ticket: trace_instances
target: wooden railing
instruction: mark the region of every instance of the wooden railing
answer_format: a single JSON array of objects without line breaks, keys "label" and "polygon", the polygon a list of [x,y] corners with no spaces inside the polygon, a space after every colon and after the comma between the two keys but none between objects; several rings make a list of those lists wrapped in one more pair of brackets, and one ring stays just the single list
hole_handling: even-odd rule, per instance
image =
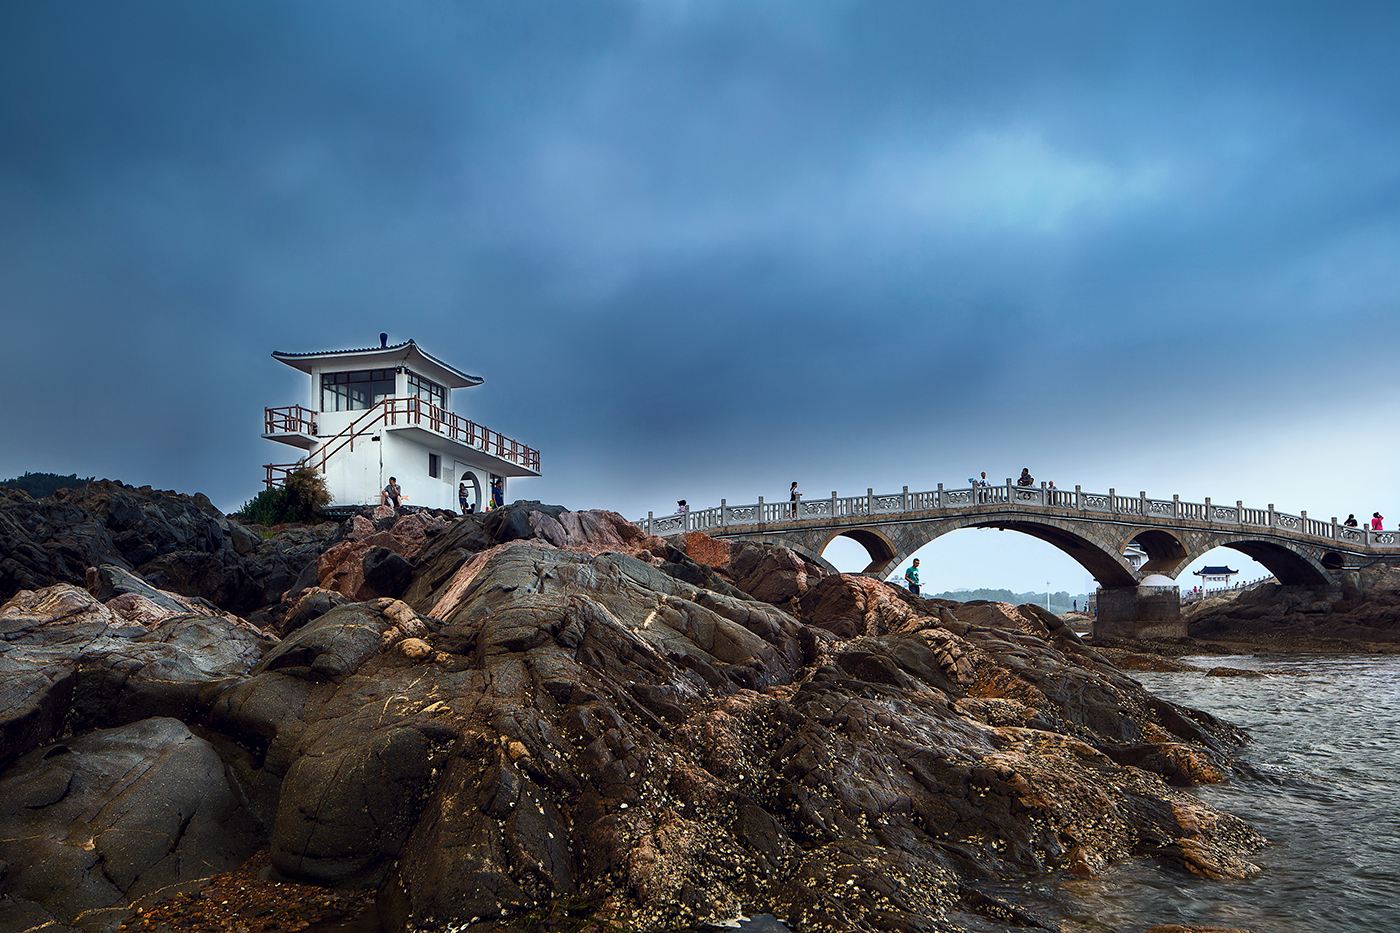
[{"label": "wooden railing", "polygon": [[265,408],[265,434],[304,434],[315,437],[317,433],[316,413],[300,405]]},{"label": "wooden railing", "polygon": [[[287,464],[265,464],[265,483],[269,488],[282,485],[291,472],[308,468],[324,473],[328,461],[342,450],[353,450],[357,440],[381,425],[391,428],[411,426],[420,427],[536,472],[540,470],[540,455],[539,451],[417,397],[386,397],[373,405],[338,433],[326,439],[310,454],[298,462]],[[279,409],[267,409],[269,425],[274,411],[281,412],[301,406],[289,406]]]},{"label": "wooden railing", "polygon": [[833,492],[830,497],[766,502],[760,497],[756,504],[731,505],[722,499],[720,506],[661,516],[651,513],[634,523],[651,533],[664,536],[721,528],[809,521],[813,523],[867,516],[875,523],[882,517],[914,513],[965,511],[980,508],[1039,510],[1168,525],[1187,523],[1208,525],[1215,529],[1266,529],[1274,534],[1324,540],[1349,548],[1400,548],[1400,531],[1345,526],[1334,517],[1327,521],[1310,518],[1305,510],[1296,515],[1278,511],[1271,503],[1265,509],[1247,508],[1243,503],[1217,504],[1207,497],[1203,503],[1148,497],[1145,491],[1135,496],[1119,495],[1113,488],[1104,493],[1051,488],[1047,485],[1021,486],[1009,479],[1003,484],[947,489],[940,483],[935,490],[914,493],[906,487],[899,493],[877,494],[870,488],[865,495],[842,497]]}]

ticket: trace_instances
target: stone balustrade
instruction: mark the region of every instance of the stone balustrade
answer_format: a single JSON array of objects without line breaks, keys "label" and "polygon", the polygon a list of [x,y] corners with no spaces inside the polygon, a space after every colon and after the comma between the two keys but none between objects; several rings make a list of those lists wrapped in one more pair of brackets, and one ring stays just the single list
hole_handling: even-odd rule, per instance
[{"label": "stone balustrade", "polygon": [[1208,497],[1201,503],[1185,501],[1174,495],[1169,499],[1118,494],[1113,488],[1105,492],[1049,488],[1045,485],[1023,487],[1008,479],[1005,484],[956,488],[938,487],[932,491],[879,493],[869,488],[864,495],[808,498],[731,505],[723,499],[719,506],[661,516],[651,513],[635,522],[647,532],[665,537],[693,531],[829,522],[865,519],[874,524],[901,515],[925,517],[982,510],[993,512],[1024,510],[1056,515],[1094,516],[1109,520],[1127,520],[1135,524],[1204,525],[1214,528],[1268,529],[1269,533],[1313,541],[1332,542],[1347,549],[1394,549],[1400,545],[1397,531],[1344,526],[1334,516],[1325,521],[1309,517],[1306,511],[1294,514],[1277,511],[1272,504],[1263,509],[1246,507],[1241,501],[1216,503]]}]

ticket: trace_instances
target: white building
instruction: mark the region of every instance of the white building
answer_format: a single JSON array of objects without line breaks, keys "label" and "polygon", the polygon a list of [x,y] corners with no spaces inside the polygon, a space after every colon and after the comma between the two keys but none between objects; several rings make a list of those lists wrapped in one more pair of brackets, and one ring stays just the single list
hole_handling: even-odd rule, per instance
[{"label": "white building", "polygon": [[451,392],[481,385],[483,378],[467,374],[425,352],[413,340],[389,346],[383,334],[378,348],[300,353],[273,352],[273,358],[308,375],[308,392],[304,403],[265,409],[264,437],[308,452],[298,462],[266,465],[266,485],[279,487],[291,471],[308,466],[324,474],[334,507],[375,505],[391,476],[397,478],[407,505],[457,510],[459,482],[466,482],[469,502],[477,511],[489,504],[491,483],[498,478],[504,488],[510,478],[540,476],[540,452],[464,418]]}]

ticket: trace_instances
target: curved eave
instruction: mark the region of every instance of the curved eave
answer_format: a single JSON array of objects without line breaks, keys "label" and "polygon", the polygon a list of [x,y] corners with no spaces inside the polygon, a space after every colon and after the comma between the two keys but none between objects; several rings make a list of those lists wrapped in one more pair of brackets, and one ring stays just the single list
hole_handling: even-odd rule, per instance
[{"label": "curved eave", "polygon": [[275,351],[271,354],[274,359],[308,374],[316,367],[331,363],[352,368],[379,368],[404,365],[414,366],[424,376],[434,379],[449,388],[465,388],[479,386],[485,381],[482,377],[468,374],[424,351],[412,340],[399,344],[383,347],[299,353]]}]

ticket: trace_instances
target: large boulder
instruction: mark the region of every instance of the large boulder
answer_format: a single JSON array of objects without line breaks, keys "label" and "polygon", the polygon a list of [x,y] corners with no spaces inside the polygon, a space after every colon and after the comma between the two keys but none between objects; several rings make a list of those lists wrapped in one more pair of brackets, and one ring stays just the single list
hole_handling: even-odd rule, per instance
[{"label": "large boulder", "polygon": [[374,547],[364,554],[361,561],[364,597],[380,596],[395,597],[400,596],[411,582],[413,570],[412,565],[406,558],[393,551],[383,547]]},{"label": "large boulder", "polygon": [[411,580],[412,570],[410,562],[431,539],[440,535],[450,527],[450,520],[431,512],[415,512],[400,516],[392,513],[377,522],[364,515],[355,515],[346,523],[340,540],[319,556],[317,571],[317,586],[322,589],[338,592],[350,599],[359,600],[401,595]]},{"label": "large boulder", "polygon": [[240,864],[256,847],[257,830],[240,806],[240,793],[230,784],[223,762],[210,744],[173,718],[153,718],[95,732],[27,754],[0,777],[0,862],[4,867],[4,892],[17,912],[20,908],[89,930],[114,930],[136,897]]},{"label": "large boulder", "polygon": [[0,608],[0,739],[0,765],[64,733],[155,716],[193,717],[202,706],[201,691],[210,684],[247,673],[276,640],[238,618],[216,612],[196,602],[151,587],[123,572],[104,567],[93,575],[100,592],[112,594],[114,580],[126,589],[103,601],[86,590],[63,584],[18,593]]},{"label": "large boulder", "polygon": [[561,506],[522,501],[502,508],[461,517],[445,533],[438,536],[417,555],[415,579],[402,598],[416,606],[430,601],[431,594],[458,571],[472,557],[497,546],[515,541],[532,540],[550,546],[591,554],[624,553],[659,566],[668,560],[687,564],[703,577],[696,564],[662,539],[647,534],[615,512],[601,511],[573,512]]},{"label": "large boulder", "polygon": [[727,571],[729,577],[739,589],[763,601],[781,605],[804,596],[812,585],[828,574],[825,569],[786,547],[750,542],[736,542],[731,548]]}]

